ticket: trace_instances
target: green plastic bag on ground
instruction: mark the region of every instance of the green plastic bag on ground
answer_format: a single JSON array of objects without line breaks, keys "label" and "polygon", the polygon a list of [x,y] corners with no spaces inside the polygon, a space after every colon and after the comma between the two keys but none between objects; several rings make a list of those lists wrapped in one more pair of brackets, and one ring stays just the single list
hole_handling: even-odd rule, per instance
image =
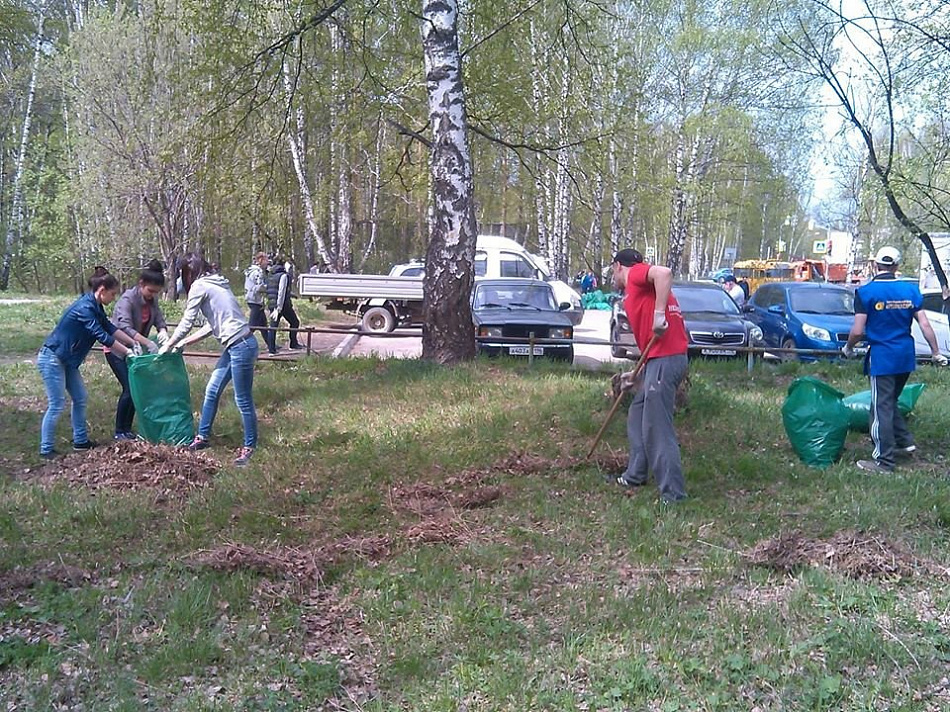
[{"label": "green plastic bag on ground", "polygon": [[843,451],[848,432],[850,410],[842,401],[844,394],[819,379],[810,376],[797,379],[790,384],[787,396],[782,408],[783,424],[795,452],[804,463],[810,466],[823,469],[837,461]]},{"label": "green plastic bag on ground", "polygon": [[[850,417],[849,426],[852,431],[868,433],[870,428],[870,416],[871,390],[865,390],[844,398],[843,401],[850,411]],[[926,385],[922,383],[906,385],[898,399],[898,408],[905,417],[913,410]]]},{"label": "green plastic bag on ground", "polygon": [[130,389],[138,420],[138,433],[150,442],[178,445],[190,443],[194,435],[189,381],[182,355],[178,353],[127,356]]}]

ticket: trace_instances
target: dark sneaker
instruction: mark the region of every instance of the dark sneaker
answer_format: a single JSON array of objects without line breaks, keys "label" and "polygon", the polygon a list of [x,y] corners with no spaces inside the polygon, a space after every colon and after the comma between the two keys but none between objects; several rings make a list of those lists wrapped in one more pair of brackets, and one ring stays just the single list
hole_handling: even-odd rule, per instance
[{"label": "dark sneaker", "polygon": [[115,441],[132,441],[137,440],[137,436],[131,432],[127,431],[117,433],[113,436]]},{"label": "dark sneaker", "polygon": [[56,459],[62,455],[58,452],[55,450],[43,453],[40,453],[40,457],[45,460],[50,461]]},{"label": "dark sneaker", "polygon": [[915,444],[911,444],[911,445],[903,447],[895,447],[895,453],[900,456],[912,456],[916,452],[917,448]]},{"label": "dark sneaker", "polygon": [[893,469],[888,468],[874,460],[860,460],[856,462],[856,466],[860,469],[869,472],[879,474],[893,474]]},{"label": "dark sneaker", "polygon": [[242,447],[238,452],[238,456],[233,463],[240,468],[249,464],[250,459],[254,452],[254,448],[248,447]]},{"label": "dark sneaker", "polygon": [[99,443],[91,440],[88,440],[82,443],[73,443],[73,450],[78,451],[87,451],[97,447]]},{"label": "dark sneaker", "polygon": [[292,350],[300,350],[305,349],[305,346],[304,346],[300,344],[290,344],[288,348]]},{"label": "dark sneaker", "polygon": [[644,486],[647,482],[632,482],[627,480],[622,476],[618,476],[615,481],[619,485],[624,488],[629,489],[633,489],[638,488]]},{"label": "dark sneaker", "polygon": [[195,436],[193,440],[187,447],[187,449],[195,451],[202,450],[211,446],[208,440],[200,436]]}]

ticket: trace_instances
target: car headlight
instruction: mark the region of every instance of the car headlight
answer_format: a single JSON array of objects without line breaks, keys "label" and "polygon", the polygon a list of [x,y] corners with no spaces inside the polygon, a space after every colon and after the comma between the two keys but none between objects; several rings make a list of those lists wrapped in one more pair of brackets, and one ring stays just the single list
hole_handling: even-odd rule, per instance
[{"label": "car headlight", "polygon": [[820,328],[807,324],[803,324],[802,329],[804,334],[808,337],[815,340],[828,341],[832,340],[828,330]]},{"label": "car headlight", "polygon": [[502,337],[502,327],[494,326],[480,326],[478,330],[478,335],[484,337]]},{"label": "car headlight", "polygon": [[552,328],[549,333],[549,337],[555,339],[572,339],[572,328],[568,327],[563,327],[561,328]]},{"label": "car headlight", "polygon": [[752,326],[749,331],[750,344],[761,343],[764,339],[764,334],[761,328],[757,326]]}]

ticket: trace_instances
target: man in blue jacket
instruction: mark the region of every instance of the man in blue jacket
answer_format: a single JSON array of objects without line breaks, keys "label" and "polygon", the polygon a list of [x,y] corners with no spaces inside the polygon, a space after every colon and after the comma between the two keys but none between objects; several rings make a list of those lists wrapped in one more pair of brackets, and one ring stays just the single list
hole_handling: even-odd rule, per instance
[{"label": "man in blue jacket", "polygon": [[853,346],[864,337],[870,346],[863,367],[870,379],[871,393],[870,432],[873,444],[873,460],[859,460],[856,464],[862,470],[880,473],[892,473],[896,467],[896,455],[910,455],[916,451],[914,440],[896,403],[911,373],[916,367],[915,345],[911,332],[912,321],[916,319],[932,353],[932,360],[935,365],[946,366],[949,360],[940,353],[934,331],[922,307],[922,296],[916,284],[896,279],[896,272],[902,256],[894,247],[882,247],[875,257],[877,275],[855,292],[855,320],[843,351],[846,357],[853,356]]}]

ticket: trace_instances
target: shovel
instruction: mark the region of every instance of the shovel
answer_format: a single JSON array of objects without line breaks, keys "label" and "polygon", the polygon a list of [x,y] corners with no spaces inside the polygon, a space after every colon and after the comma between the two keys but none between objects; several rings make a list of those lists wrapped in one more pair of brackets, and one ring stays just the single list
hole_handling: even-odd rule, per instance
[{"label": "shovel", "polygon": [[[622,399],[626,392],[622,391],[617,397],[608,413],[604,422],[596,436],[585,459],[590,459],[619,406]],[[637,378],[645,365],[649,353],[660,336],[654,334],[643,351],[633,371],[633,380]]]}]

